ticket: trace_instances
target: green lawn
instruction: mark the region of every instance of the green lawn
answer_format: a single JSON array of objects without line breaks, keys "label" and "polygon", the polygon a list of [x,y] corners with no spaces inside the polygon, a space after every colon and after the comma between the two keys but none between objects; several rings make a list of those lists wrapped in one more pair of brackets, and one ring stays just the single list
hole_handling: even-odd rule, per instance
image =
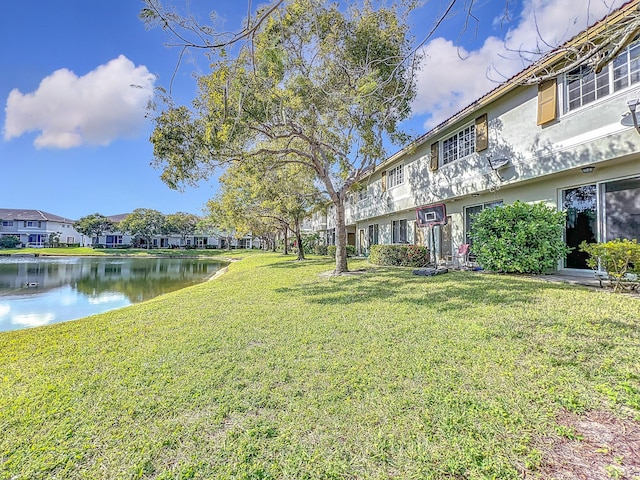
[{"label": "green lawn", "polygon": [[571,429],[557,424],[557,415],[568,410],[577,413],[600,409],[640,419],[640,299],[523,278],[460,272],[429,278],[413,276],[410,269],[374,268],[362,261],[351,261],[350,268],[368,268],[364,273],[329,278],[319,275],[332,269],[331,260],[315,258],[302,263],[273,253],[239,252],[244,258],[219,279],[114,312],[47,327],[0,334],[0,479],[136,478],[179,479],[195,478],[418,479],[505,479],[534,478],[545,459],[544,440],[560,434],[571,437]]}]

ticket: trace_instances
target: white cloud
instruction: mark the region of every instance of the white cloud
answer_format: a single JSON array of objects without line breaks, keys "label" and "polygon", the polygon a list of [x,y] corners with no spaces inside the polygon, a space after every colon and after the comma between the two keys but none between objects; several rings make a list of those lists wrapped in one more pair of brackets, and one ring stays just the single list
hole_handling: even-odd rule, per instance
[{"label": "white cloud", "polygon": [[33,313],[31,314],[26,314],[14,315],[12,319],[11,318],[11,323],[15,325],[19,325],[27,327],[34,327],[46,325],[52,323],[55,319],[55,315],[52,313],[43,313],[41,314]]},{"label": "white cloud", "polygon": [[57,148],[64,149],[85,145],[106,145],[120,137],[132,138],[141,133],[145,123],[144,115],[148,100],[152,94],[155,78],[144,65],[136,67],[126,56],[121,55],[81,77],[66,69],[60,69],[43,79],[35,92],[24,94],[17,89],[12,90],[7,99],[4,132],[5,141],[15,138],[27,132],[40,131],[33,144],[38,148]]},{"label": "white cloud", "polygon": [[455,45],[452,41],[442,38],[435,38],[424,47],[425,58],[418,79],[418,94],[413,106],[415,113],[429,115],[424,127],[428,130],[443,121],[524,68],[526,63],[519,51],[546,51],[570,38],[623,4],[627,0],[596,0],[584,3],[573,0],[525,0],[516,26],[508,31],[504,38],[488,37],[478,50],[467,51]]}]

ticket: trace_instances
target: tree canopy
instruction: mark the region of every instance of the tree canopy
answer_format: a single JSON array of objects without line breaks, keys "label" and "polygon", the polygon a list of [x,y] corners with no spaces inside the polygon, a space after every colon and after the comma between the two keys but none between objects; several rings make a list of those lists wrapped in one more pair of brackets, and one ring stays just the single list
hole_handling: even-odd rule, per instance
[{"label": "tree canopy", "polygon": [[161,234],[165,232],[166,224],[166,218],[162,213],[156,210],[143,208],[138,208],[119,222],[119,229],[133,236],[144,239],[146,244],[146,248],[150,248],[153,236]]},{"label": "tree canopy", "polygon": [[73,225],[76,231],[91,238],[95,238],[97,243],[99,236],[106,232],[114,230],[114,223],[107,217],[99,213],[95,213],[81,218],[74,223]]},{"label": "tree canopy", "polygon": [[[285,254],[288,250],[287,235],[289,230],[295,234],[297,246],[302,246],[301,224],[304,220],[321,200],[321,193],[314,183],[314,176],[311,170],[301,165],[293,163],[274,168],[269,160],[259,163],[242,163],[229,167],[220,179],[221,191],[217,198],[209,205],[210,210],[215,203],[215,210],[223,209],[227,211],[227,215],[237,228],[255,235],[271,237],[268,233],[283,232],[284,238]],[[304,259],[304,248],[298,248],[298,259]]]},{"label": "tree canopy", "polygon": [[183,212],[175,212],[177,213],[167,215],[165,218],[165,233],[174,233],[180,235],[183,245],[185,245],[186,237],[194,234],[200,219],[197,215]]},{"label": "tree canopy", "polygon": [[313,173],[335,206],[336,216],[336,274],[347,270],[344,202],[352,186],[364,173],[386,158],[385,140],[403,144],[408,138],[398,129],[398,123],[410,115],[410,104],[415,95],[415,57],[408,31],[407,15],[414,5],[411,1],[394,2],[393,6],[374,9],[369,1],[360,8],[353,5],[342,11],[336,4],[321,0],[289,0],[254,27],[250,42],[230,51],[222,49],[212,53],[211,72],[198,78],[199,93],[191,108],[174,105],[169,98],[164,110],[155,117],[155,129],[151,136],[156,166],[162,169],[161,177],[171,188],[180,188],[209,177],[214,169],[237,162],[252,163],[267,157],[274,167],[294,163],[305,167]]}]

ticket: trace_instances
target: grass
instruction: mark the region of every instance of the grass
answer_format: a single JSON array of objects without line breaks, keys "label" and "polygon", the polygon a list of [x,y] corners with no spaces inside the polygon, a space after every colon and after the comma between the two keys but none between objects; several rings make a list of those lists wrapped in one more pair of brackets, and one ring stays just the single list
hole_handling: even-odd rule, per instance
[{"label": "grass", "polygon": [[332,269],[332,261],[316,258],[300,263],[276,254],[242,252],[243,261],[232,263],[224,277],[124,309],[63,324],[0,334],[0,479],[135,478],[174,479],[200,478],[419,479],[502,479],[533,478],[544,461],[544,438],[571,434],[555,421],[559,412],[604,409],[640,419],[640,303],[639,299],[522,278],[457,272],[435,277],[414,277],[408,268],[372,268],[363,261],[351,261],[351,269],[368,268],[365,273],[328,278],[319,275]]}]

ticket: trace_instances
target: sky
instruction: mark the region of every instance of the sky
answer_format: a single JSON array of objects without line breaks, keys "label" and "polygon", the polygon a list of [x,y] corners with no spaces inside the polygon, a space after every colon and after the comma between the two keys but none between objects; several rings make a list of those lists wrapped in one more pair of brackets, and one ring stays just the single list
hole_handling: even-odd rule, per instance
[{"label": "sky", "polygon": [[[160,180],[160,171],[152,167],[153,153],[149,138],[153,127],[146,108],[157,87],[168,88],[173,75],[172,94],[178,104],[189,104],[197,94],[195,74],[207,74],[209,61],[201,54],[187,53],[177,70],[179,50],[167,46],[169,39],[160,28],[147,30],[137,16],[144,5],[141,0],[23,0],[4,2],[0,22],[0,178],[0,208],[38,209],[74,220],[93,213],[112,215],[130,212],[137,208],[152,208],[167,214],[179,211],[201,214],[206,201],[217,193],[216,177],[180,192],[171,190]],[[519,52],[545,50],[566,40],[623,4],[624,0],[460,0],[435,32],[428,36],[449,0],[427,0],[411,16],[411,31],[424,54],[417,84],[418,94],[413,106],[413,116],[401,126],[415,136],[421,135],[524,68],[527,62]],[[189,9],[205,23],[214,9],[223,28],[234,31],[246,14],[247,0],[190,0]],[[186,0],[169,0],[170,4],[184,8]],[[471,17],[464,10],[473,4]]]}]

